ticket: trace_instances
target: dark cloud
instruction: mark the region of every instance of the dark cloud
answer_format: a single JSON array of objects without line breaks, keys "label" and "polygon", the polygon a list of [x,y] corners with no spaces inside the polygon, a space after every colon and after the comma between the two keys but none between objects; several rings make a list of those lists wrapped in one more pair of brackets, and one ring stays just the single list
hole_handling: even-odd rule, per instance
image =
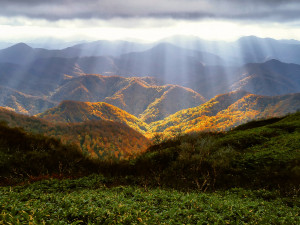
[{"label": "dark cloud", "polygon": [[36,0],[0,0],[0,15],[5,16],[23,16],[35,18],[42,18],[50,20],[84,18],[99,18],[106,19],[120,17],[130,18],[141,17],[157,18],[168,17],[185,19],[214,18],[237,19],[248,19],[284,21],[292,21],[300,19],[300,2],[297,0],[50,0],[46,1]]}]

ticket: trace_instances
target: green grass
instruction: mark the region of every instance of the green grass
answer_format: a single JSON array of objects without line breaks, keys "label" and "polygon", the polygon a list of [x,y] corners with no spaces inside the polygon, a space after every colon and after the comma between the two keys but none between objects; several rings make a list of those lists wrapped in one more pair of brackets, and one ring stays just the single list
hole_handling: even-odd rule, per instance
[{"label": "green grass", "polygon": [[300,199],[295,197],[286,198],[282,197],[275,191],[271,192],[266,190],[250,191],[242,189],[233,189],[211,193],[187,192],[156,188],[152,189],[130,186],[121,186],[109,188],[105,186],[105,179],[101,176],[94,175],[76,180],[44,180],[26,186],[0,187],[0,224],[116,224],[300,224]]}]

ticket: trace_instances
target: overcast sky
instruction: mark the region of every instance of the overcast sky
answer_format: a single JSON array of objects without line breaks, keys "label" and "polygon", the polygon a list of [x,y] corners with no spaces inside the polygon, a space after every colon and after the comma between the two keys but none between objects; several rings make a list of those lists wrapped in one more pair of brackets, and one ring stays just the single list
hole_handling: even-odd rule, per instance
[{"label": "overcast sky", "polygon": [[172,35],[192,35],[207,39],[233,41],[241,36],[252,35],[263,37],[270,37],[278,39],[295,39],[300,40],[300,0],[294,0],[46,0],[0,0],[0,41],[12,41],[31,40],[39,38],[62,38],[66,40],[79,40],[122,39],[127,38],[153,41]]}]

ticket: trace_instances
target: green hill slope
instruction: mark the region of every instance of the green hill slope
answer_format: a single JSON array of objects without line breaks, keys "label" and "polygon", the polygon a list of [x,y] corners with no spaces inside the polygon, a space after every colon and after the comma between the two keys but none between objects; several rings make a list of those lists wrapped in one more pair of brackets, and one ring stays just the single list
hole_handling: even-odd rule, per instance
[{"label": "green hill slope", "polygon": [[136,170],[141,177],[148,177],[148,183],[154,182],[157,185],[164,185],[179,188],[196,188],[204,191],[208,189],[233,187],[260,188],[276,189],[285,192],[298,194],[296,191],[300,184],[300,112],[281,118],[276,118],[251,122],[240,126],[228,132],[216,133],[206,133],[204,132],[188,134],[163,141],[150,147],[145,154],[141,155],[136,161]]}]

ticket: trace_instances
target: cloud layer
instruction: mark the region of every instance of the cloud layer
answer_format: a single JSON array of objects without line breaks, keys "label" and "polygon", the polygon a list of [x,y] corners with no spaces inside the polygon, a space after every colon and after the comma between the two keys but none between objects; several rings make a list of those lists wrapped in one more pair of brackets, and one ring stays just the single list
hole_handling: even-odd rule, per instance
[{"label": "cloud layer", "polygon": [[51,0],[47,1],[35,0],[1,0],[0,5],[0,16],[24,16],[32,18],[40,18],[50,20],[85,18],[95,18],[108,19],[120,17],[123,18],[175,18],[191,20],[205,18],[213,18],[243,20],[251,19],[252,20],[267,20],[280,22],[283,21],[294,21],[300,19],[300,2],[297,0],[150,0],[59,0]]}]

